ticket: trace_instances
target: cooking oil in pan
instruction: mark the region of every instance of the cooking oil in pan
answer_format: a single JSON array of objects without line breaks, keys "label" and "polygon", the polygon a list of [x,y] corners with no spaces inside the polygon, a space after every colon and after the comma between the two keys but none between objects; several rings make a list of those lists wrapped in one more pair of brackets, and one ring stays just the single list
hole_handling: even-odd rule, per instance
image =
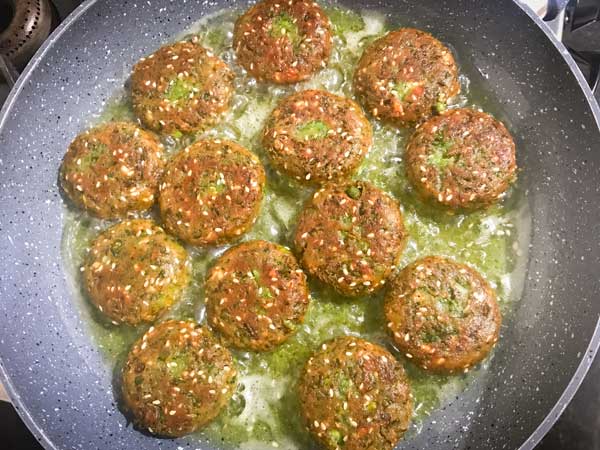
[{"label": "cooking oil in pan", "polygon": [[[485,376],[489,360],[467,374],[454,376],[430,375],[413,366],[391,347],[384,331],[381,294],[369,299],[343,299],[316,285],[312,285],[312,302],[303,325],[291,339],[270,353],[235,353],[240,374],[238,390],[224,413],[200,435],[225,445],[246,449],[262,449],[272,445],[281,448],[311,448],[311,443],[299,416],[294,386],[300,369],[310,354],[322,341],[338,335],[353,334],[389,347],[405,365],[412,383],[414,399],[414,417],[412,429],[406,437],[418,432],[423,418],[456,396],[470,383]],[[517,187],[512,189],[505,201],[486,210],[463,215],[449,215],[422,204],[414,195],[404,173],[402,155],[408,133],[374,123],[374,146],[355,177],[371,182],[394,196],[401,204],[410,239],[403,255],[402,265],[424,255],[445,255],[467,263],[482,272],[497,291],[506,322],[510,325],[510,311],[522,294],[530,228],[530,217],[524,195]],[[298,212],[311,191],[272,171],[259,142],[260,133],[266,118],[280,98],[292,92],[311,88],[324,89],[352,98],[351,80],[354,68],[365,46],[388,29],[384,15],[371,11],[360,14],[335,8],[328,11],[336,26],[335,47],[328,67],[308,81],[287,87],[259,84],[247,77],[235,63],[231,46],[233,26],[239,11],[227,11],[204,18],[187,32],[199,36],[203,43],[231,65],[236,72],[236,90],[231,109],[221,123],[201,136],[228,138],[247,146],[258,154],[267,168],[268,183],[259,221],[243,239],[264,239],[290,245]],[[64,262],[72,287],[74,303],[88,319],[90,332],[116,374],[131,342],[145,330],[107,324],[86,300],[81,288],[79,271],[91,239],[110,224],[90,218],[84,213],[66,210],[63,243]],[[226,247],[208,250],[189,248],[192,260],[193,281],[183,300],[169,313],[169,317],[192,317],[204,322],[203,280],[208,266]],[[134,119],[127,94],[118,94],[96,120]],[[462,92],[454,106],[479,106],[474,87],[482,88],[462,75]],[[169,138],[165,142],[170,152],[175,152],[192,141],[189,136],[177,140]]]}]

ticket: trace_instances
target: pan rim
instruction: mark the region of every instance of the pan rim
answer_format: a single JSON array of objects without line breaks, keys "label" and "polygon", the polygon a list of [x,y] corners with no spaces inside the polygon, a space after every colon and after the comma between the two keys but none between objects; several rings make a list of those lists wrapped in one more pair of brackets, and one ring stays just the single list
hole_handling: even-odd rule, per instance
[{"label": "pan rim", "polygon": [[[570,402],[581,385],[595,358],[600,346],[600,316],[597,320],[595,330],[577,368],[570,381],[555,404],[543,420],[524,443],[520,446],[518,450],[532,450],[548,432],[556,422]],[[564,45],[537,14],[519,0],[512,1],[536,24],[560,53],[577,81],[585,96],[597,126],[600,130],[600,106],[596,100],[592,91],[575,61]]]},{"label": "pan rim", "polygon": [[[592,363],[600,346],[600,317],[598,317],[594,332],[576,370],[557,401],[543,420],[519,448],[519,450],[532,450],[541,440],[555,423],[570,402],[580,386]],[[58,26],[35,54],[21,74],[0,111],[0,129],[2,129],[17,98],[22,91],[25,84],[39,64],[43,57],[70,26],[74,23],[91,7],[99,0],[85,0]],[[577,81],[585,96],[597,126],[600,130],[600,107],[580,70],[566,48],[540,18],[530,9],[518,0],[513,0],[514,4],[521,9],[546,36],[559,52]],[[23,402],[8,373],[0,355],[0,380],[6,388],[7,393],[18,414],[44,448],[50,450],[60,450],[33,418],[28,408]]]},{"label": "pan rim", "polygon": [[[39,64],[44,55],[51,49],[54,44],[70,26],[92,6],[98,1],[96,0],[85,0],[54,30],[34,55],[24,69],[18,79],[16,83],[12,88],[9,95],[0,111],[0,130],[3,128],[11,110],[17,98],[23,89],[23,87]],[[47,450],[62,450],[50,438],[45,432],[43,428],[34,420],[28,408],[22,400],[9,375],[4,366],[3,358],[0,355],[0,381],[3,385],[9,398],[17,413],[40,444]]]}]

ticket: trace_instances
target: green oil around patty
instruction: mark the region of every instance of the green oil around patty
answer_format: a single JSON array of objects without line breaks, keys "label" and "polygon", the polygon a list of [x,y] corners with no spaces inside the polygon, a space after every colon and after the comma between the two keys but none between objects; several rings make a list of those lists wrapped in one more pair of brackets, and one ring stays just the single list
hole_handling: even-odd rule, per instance
[{"label": "green oil around patty", "polygon": [[[382,306],[382,293],[370,298],[345,299],[311,281],[312,300],[304,323],[288,341],[270,353],[234,352],[240,374],[238,390],[224,413],[204,431],[189,438],[192,442],[209,437],[211,442],[244,449],[264,449],[276,445],[280,448],[305,449],[314,447],[300,419],[295,385],[301,366],[322,341],[344,334],[353,334],[386,346],[404,363],[412,383],[415,411],[412,429],[405,438],[420,431],[420,425],[432,411],[446,403],[472,382],[485,377],[487,362],[466,375],[451,376],[429,375],[412,365],[393,349],[385,333]],[[496,290],[509,327],[511,306],[520,298],[529,231],[529,218],[523,193],[515,187],[504,202],[485,211],[452,215],[422,204],[414,195],[405,175],[402,156],[408,132],[395,130],[374,122],[374,145],[355,177],[368,180],[395,197],[401,204],[410,238],[402,259],[402,266],[418,257],[432,254],[449,256],[471,265],[483,273]],[[307,89],[326,89],[340,95],[352,96],[351,80],[355,64],[366,45],[385,32],[384,16],[371,12],[354,21],[337,37],[329,66],[308,81],[291,87],[258,85],[245,78],[236,65],[236,90],[231,109],[217,126],[199,136],[173,136],[164,140],[169,152],[173,153],[198,138],[220,137],[234,140],[256,152],[264,163],[268,174],[268,183],[261,213],[257,223],[243,240],[266,239],[291,247],[296,215],[312,191],[273,171],[260,145],[260,133],[268,115],[282,97],[295,91]],[[66,210],[63,240],[64,264],[71,282],[74,302],[87,320],[93,338],[102,351],[111,370],[120,365],[133,341],[144,332],[144,328],[118,327],[106,322],[84,298],[79,271],[91,239],[110,224],[90,218],[85,213]],[[225,248],[202,250],[190,248],[193,280],[183,300],[169,312],[169,317],[194,317],[204,323],[203,280],[208,267]],[[220,56],[230,61],[233,24],[239,12],[228,11],[202,20],[190,32],[197,35]],[[127,95],[119,94],[106,108],[99,120],[134,120]],[[460,99],[460,106],[478,104],[478,96],[468,94]],[[148,215],[158,218],[155,211]]]}]

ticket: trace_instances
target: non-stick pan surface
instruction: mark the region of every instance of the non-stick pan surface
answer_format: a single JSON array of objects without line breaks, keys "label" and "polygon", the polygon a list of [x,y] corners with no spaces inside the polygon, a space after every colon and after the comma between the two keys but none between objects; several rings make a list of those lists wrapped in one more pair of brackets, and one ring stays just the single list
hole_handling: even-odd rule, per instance
[{"label": "non-stick pan surface", "polygon": [[[600,314],[600,207],[600,141],[598,105],[593,102],[565,49],[544,32],[513,2],[360,0],[344,2],[350,6],[385,9],[400,23],[430,30],[455,48],[472,76],[480,78],[490,96],[500,102],[504,117],[517,139],[521,180],[534,218],[524,296],[503,328],[502,339],[486,378],[470,385],[465,392],[425,421],[422,433],[402,443],[401,448],[466,449],[531,448],[540,439],[572,396],[591,361],[599,341],[598,318]],[[55,32],[19,80],[0,117],[0,371],[14,403],[31,429],[46,447],[63,449],[212,448],[204,442],[158,440],[133,430],[116,407],[111,384],[114,369],[106,364],[89,336],[85,317],[71,302],[60,256],[63,204],[56,183],[58,166],[65,148],[109,96],[122,85],[133,63],[211,11],[246,3],[231,1],[133,1],[110,0],[86,2]]]}]

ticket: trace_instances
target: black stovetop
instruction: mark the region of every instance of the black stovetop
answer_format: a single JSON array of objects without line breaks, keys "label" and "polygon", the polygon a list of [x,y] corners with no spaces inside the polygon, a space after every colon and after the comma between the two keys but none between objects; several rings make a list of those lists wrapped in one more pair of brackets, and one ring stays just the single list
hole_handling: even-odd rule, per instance
[{"label": "black stovetop", "polygon": [[[596,359],[576,395],[555,425],[535,450],[600,450],[600,354]],[[567,22],[563,41],[568,47],[589,82],[596,90],[595,95],[600,103],[600,88],[599,84],[600,74],[600,0],[571,0],[567,13]],[[8,450],[44,450],[21,421],[11,404],[0,401],[0,448]],[[60,15],[64,17],[79,4],[81,0],[53,0]],[[0,83],[0,106],[8,93],[8,89]]]}]

